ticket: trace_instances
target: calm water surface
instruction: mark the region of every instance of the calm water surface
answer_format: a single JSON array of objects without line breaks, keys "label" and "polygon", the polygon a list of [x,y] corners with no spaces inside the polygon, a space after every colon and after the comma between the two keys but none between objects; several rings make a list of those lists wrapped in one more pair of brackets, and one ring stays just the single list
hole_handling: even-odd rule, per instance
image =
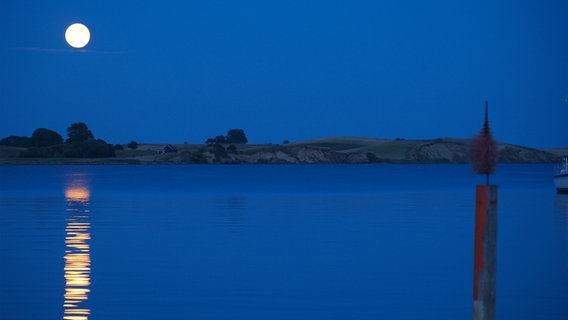
[{"label": "calm water surface", "polygon": [[[485,180],[472,174],[468,165],[388,165],[192,166],[0,166],[0,319],[470,319],[472,311],[473,243],[475,186]],[[497,298],[497,319],[568,319],[568,195],[556,195],[551,179],[552,165],[501,165],[492,181],[499,185],[499,210]]]}]

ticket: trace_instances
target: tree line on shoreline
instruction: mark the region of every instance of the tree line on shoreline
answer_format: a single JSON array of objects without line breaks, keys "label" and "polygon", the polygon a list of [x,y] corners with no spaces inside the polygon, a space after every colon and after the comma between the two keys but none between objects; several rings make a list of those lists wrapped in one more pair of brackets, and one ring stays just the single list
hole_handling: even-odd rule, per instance
[{"label": "tree line on shoreline", "polygon": [[[33,132],[31,137],[11,135],[0,140],[0,146],[6,146],[27,148],[20,153],[19,157],[32,158],[107,158],[116,156],[116,150],[123,150],[123,145],[120,144],[112,145],[101,139],[97,139],[85,123],[81,122],[77,122],[70,125],[67,129],[67,139],[64,140],[62,136],[55,131],[44,128],[38,128]],[[232,129],[227,132],[227,135],[218,135],[205,141],[206,145],[215,149],[222,148],[221,144],[246,144],[248,141],[243,129]],[[132,141],[125,146],[131,149],[137,149],[138,145],[137,141]]]},{"label": "tree line on shoreline", "polygon": [[44,128],[39,128],[34,131],[31,137],[19,136],[9,136],[0,140],[0,145],[16,147],[28,148],[20,153],[20,157],[37,158],[55,158],[59,157],[78,158],[90,158],[115,157],[115,147],[101,139],[96,139],[92,132],[84,122],[78,122],[70,125],[67,129],[67,139],[63,141],[63,137],[58,133],[52,130]]}]

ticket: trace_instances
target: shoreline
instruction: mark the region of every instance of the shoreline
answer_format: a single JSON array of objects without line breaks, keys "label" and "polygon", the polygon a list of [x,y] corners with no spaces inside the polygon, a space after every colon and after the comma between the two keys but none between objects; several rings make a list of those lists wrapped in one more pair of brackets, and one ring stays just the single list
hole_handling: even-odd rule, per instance
[{"label": "shoreline", "polygon": [[[123,150],[115,150],[116,156],[103,158],[34,158],[20,157],[20,153],[28,149],[23,148],[0,146],[0,165],[130,165],[153,164],[281,164],[425,164],[463,164],[470,163],[469,148],[469,139],[449,138],[442,138],[425,140],[385,139],[346,137],[309,140],[284,144],[216,144],[212,145],[198,144],[139,144],[136,149],[128,149],[125,144]],[[568,154],[568,148],[544,150],[503,143],[499,143],[500,163],[555,163],[564,155]]]}]

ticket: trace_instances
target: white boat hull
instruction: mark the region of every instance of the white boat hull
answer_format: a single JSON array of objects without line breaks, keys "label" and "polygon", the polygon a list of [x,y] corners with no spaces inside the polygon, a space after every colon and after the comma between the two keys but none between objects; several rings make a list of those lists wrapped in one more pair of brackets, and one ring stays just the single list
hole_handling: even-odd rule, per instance
[{"label": "white boat hull", "polygon": [[554,182],[557,192],[568,193],[568,174],[560,174],[554,176]]}]

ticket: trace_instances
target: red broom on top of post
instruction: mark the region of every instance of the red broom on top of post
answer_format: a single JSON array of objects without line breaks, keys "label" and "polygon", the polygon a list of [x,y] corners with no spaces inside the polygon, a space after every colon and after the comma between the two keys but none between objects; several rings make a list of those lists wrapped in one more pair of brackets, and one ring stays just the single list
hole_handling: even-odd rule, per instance
[{"label": "red broom on top of post", "polygon": [[470,146],[470,150],[472,157],[472,165],[475,172],[479,174],[486,174],[486,184],[489,185],[489,175],[495,171],[498,159],[498,153],[497,144],[493,137],[489,126],[488,113],[488,103],[486,100],[485,105],[485,119],[484,124],[481,130],[471,141]]}]

